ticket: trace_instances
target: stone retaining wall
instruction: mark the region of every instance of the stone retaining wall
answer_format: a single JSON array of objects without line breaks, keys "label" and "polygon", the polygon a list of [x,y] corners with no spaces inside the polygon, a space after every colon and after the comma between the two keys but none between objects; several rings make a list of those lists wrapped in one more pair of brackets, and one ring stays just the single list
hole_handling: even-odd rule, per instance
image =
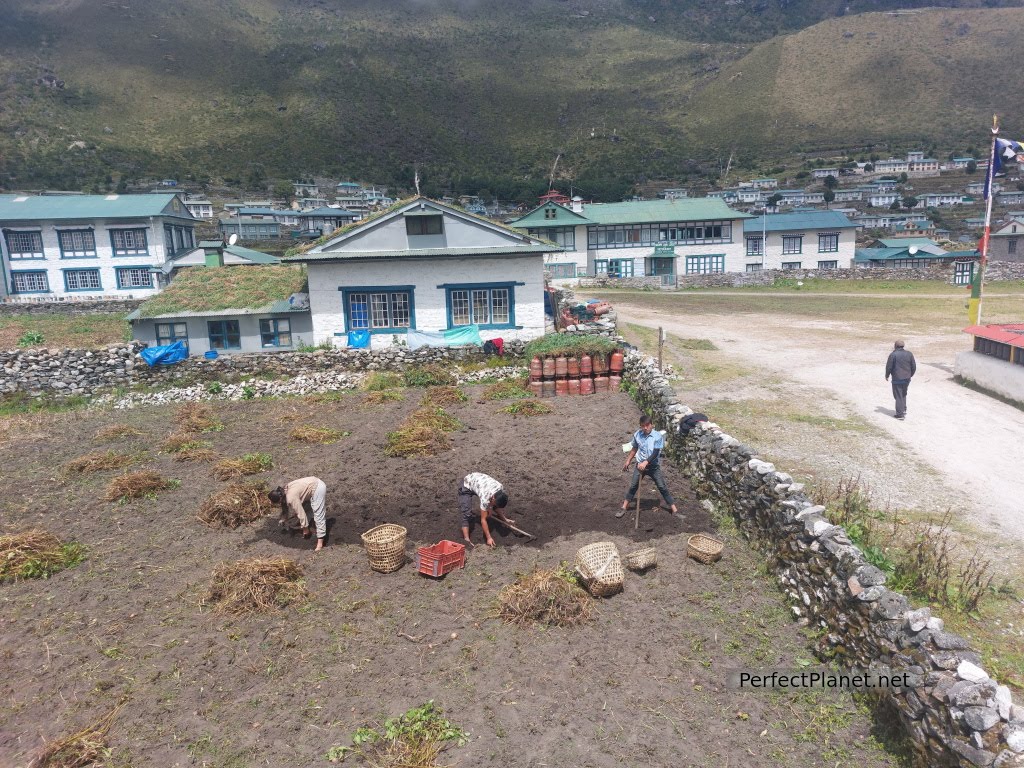
[{"label": "stone retaining wall", "polygon": [[0,394],[24,392],[32,396],[50,395],[61,397],[90,395],[102,390],[133,384],[139,368],[146,366],[136,355],[145,345],[135,342],[97,350],[71,349],[37,349],[0,351]]},{"label": "stone retaining wall", "polygon": [[125,315],[139,307],[144,299],[132,300],[120,299],[100,301],[76,300],[64,300],[12,301],[8,299],[0,301],[0,315],[19,315],[54,314],[74,316],[92,314],[118,314]]},{"label": "stone retaining wall", "polygon": [[941,618],[931,616],[928,608],[913,610],[905,596],[885,588],[886,575],[867,561],[842,528],[829,523],[824,506],[816,506],[790,476],[758,458],[755,452],[710,423],[701,424],[687,438],[678,434],[677,424],[690,412],[650,358],[633,351],[626,355],[624,379],[633,387],[638,405],[668,432],[666,454],[681,466],[698,496],[731,513],[742,533],[766,553],[784,592],[792,599],[794,615],[823,631],[816,650],[822,658],[835,660],[842,667],[881,672],[908,673],[909,686],[890,690],[884,697],[893,705],[922,760],[929,766],[981,766],[999,768],[1024,765],[1024,708],[1013,704],[1010,690],[992,680],[980,666],[980,657],[964,638],[944,630]]}]

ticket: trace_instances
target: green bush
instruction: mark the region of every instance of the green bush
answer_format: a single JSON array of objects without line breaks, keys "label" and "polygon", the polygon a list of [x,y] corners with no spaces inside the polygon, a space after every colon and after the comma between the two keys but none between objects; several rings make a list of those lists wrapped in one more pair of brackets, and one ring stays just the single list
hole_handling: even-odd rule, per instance
[{"label": "green bush", "polygon": [[40,345],[46,340],[40,331],[26,331],[18,340],[16,345],[20,348],[25,348]]},{"label": "green bush", "polygon": [[524,355],[527,359],[538,356],[563,354],[573,356],[577,356],[585,354],[607,354],[619,348],[618,344],[608,338],[599,336],[561,334],[557,333],[546,335],[529,343],[526,347]]},{"label": "green bush", "polygon": [[437,364],[428,364],[409,368],[405,371],[403,377],[405,385],[411,387],[446,386],[454,386],[457,382],[455,376],[443,367]]}]

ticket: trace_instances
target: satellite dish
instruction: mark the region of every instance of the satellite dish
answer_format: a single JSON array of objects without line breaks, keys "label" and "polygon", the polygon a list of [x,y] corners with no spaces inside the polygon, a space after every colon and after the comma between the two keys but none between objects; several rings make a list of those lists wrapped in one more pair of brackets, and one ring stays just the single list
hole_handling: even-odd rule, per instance
[{"label": "satellite dish", "polygon": [[916,246],[912,246],[908,249],[909,255],[913,256],[917,254],[919,249],[918,246],[914,245]]},{"label": "satellite dish", "polygon": [[237,243],[238,239],[238,234],[236,233],[232,233],[234,234],[231,234],[228,240],[228,244],[233,246]]}]

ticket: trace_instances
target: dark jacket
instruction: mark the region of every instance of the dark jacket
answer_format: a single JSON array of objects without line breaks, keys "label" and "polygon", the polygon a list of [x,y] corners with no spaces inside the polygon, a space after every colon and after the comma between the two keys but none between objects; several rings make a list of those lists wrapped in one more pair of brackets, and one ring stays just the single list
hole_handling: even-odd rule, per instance
[{"label": "dark jacket", "polygon": [[891,375],[894,381],[909,381],[916,372],[916,362],[913,354],[902,347],[892,351],[888,357],[885,370],[885,378],[888,379]]}]

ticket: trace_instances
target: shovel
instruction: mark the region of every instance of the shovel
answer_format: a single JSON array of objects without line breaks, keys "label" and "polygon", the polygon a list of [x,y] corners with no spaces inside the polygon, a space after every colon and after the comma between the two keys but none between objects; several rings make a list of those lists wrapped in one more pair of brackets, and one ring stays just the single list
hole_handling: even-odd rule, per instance
[{"label": "shovel", "polygon": [[509,529],[524,536],[528,537],[528,541],[536,538],[536,536],[509,523],[501,520],[495,520],[500,524]]}]

